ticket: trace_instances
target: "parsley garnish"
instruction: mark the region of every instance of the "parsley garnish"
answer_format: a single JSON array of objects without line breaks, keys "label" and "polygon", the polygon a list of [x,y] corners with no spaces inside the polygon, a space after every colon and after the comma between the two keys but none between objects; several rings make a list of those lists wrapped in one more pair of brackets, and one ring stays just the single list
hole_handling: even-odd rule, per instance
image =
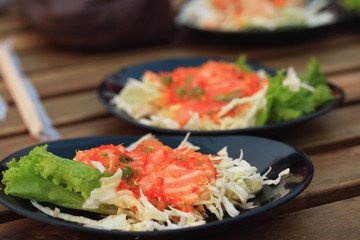
[{"label": "parsley garnish", "polygon": [[129,181],[135,176],[136,172],[129,166],[126,166],[120,170],[122,170],[122,177],[120,177],[124,180]]},{"label": "parsley garnish", "polygon": [[198,86],[196,86],[193,88],[191,88],[192,76],[193,75],[188,75],[187,77],[186,75],[185,83],[182,87],[179,86],[174,89],[175,93],[182,98],[182,97],[187,96],[198,99],[202,96],[206,94],[205,93],[204,89]]},{"label": "parsley garnish", "polygon": [[169,76],[163,76],[162,79],[162,83],[167,86],[171,84],[173,81],[173,79]]},{"label": "parsley garnish", "polygon": [[240,92],[241,91],[237,90],[229,94],[214,95],[213,99],[218,102],[221,101],[229,101],[238,96]]},{"label": "parsley garnish", "polygon": [[185,89],[191,88],[190,87],[192,80],[192,75],[187,75],[185,81]]},{"label": "parsley garnish", "polygon": [[194,93],[198,95],[204,95],[205,92],[204,89],[200,88],[202,87],[196,86],[193,90]]},{"label": "parsley garnish", "polygon": [[185,96],[186,94],[186,90],[182,88],[178,87],[175,88],[175,93],[181,97]]},{"label": "parsley garnish", "polygon": [[144,146],[144,148],[143,148],[146,153],[148,153],[152,151],[154,149],[152,147],[148,146]]},{"label": "parsley garnish", "polygon": [[130,157],[123,153],[120,153],[119,160],[121,162],[125,163],[134,161],[134,159]]}]

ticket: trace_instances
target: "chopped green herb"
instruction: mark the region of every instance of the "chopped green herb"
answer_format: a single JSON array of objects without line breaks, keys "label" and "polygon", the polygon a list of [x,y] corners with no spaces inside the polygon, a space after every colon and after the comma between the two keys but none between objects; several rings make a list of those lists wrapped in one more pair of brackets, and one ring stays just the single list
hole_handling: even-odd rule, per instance
[{"label": "chopped green herb", "polygon": [[186,93],[185,89],[178,87],[175,88],[175,93],[181,97],[185,96],[186,94]]},{"label": "chopped green herb", "polygon": [[213,110],[211,110],[205,113],[208,115],[212,115],[216,112]]},{"label": "chopped green herb", "polygon": [[187,156],[185,155],[176,154],[175,157],[176,159],[180,161],[188,159],[187,158]]},{"label": "chopped green herb", "polygon": [[123,153],[120,153],[119,160],[121,162],[125,163],[134,161],[134,159]]},{"label": "chopped green herb", "polygon": [[107,157],[108,155],[108,153],[102,153],[101,156],[103,157]]},{"label": "chopped green herb", "polygon": [[144,148],[143,148],[146,153],[148,153],[152,151],[154,149],[152,147],[148,146],[144,146]]},{"label": "chopped green herb", "polygon": [[189,89],[191,84],[192,79],[192,75],[187,75],[185,81],[185,89]]},{"label": "chopped green herb", "polygon": [[237,97],[239,94],[239,90],[234,91],[233,93],[227,94],[216,95],[213,97],[215,101],[219,102],[220,101],[228,101],[232,100],[232,99]]},{"label": "chopped green herb", "polygon": [[196,86],[193,91],[194,91],[195,94],[200,95],[204,95],[205,93],[204,89],[200,88],[202,87]]},{"label": "chopped green herb", "polygon": [[167,86],[171,84],[173,81],[173,79],[169,76],[163,76],[162,79],[162,83]]},{"label": "chopped green herb", "polygon": [[126,166],[120,170],[122,170],[122,179],[128,181],[129,181],[135,176],[136,172],[129,166]]}]

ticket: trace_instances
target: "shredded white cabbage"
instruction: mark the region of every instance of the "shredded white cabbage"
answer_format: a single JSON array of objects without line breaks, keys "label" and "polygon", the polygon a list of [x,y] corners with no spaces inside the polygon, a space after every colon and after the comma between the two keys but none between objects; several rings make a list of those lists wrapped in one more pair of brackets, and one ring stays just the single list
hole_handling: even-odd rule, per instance
[{"label": "shredded white cabbage", "polygon": [[[139,123],[146,125],[158,126],[159,127],[171,129],[180,129],[180,127],[178,123],[174,120],[170,118],[153,115],[151,115],[147,118],[141,118],[139,119]],[[118,106],[120,109],[122,108]]]},{"label": "shredded white cabbage", "polygon": [[150,114],[155,111],[156,107],[152,103],[159,95],[160,97],[160,92],[157,85],[153,84],[148,81],[139,81],[130,77],[123,90],[117,95],[112,99],[112,103],[116,105],[119,109],[123,109],[127,113],[137,119]]},{"label": "shredded white cabbage", "polygon": [[295,92],[297,92],[301,89],[299,88],[303,88],[311,92],[315,92],[315,88],[308,84],[302,81],[301,80],[293,67],[289,67],[287,71],[287,73],[286,77],[283,81],[282,84],[290,89],[290,91]]},{"label": "shredded white cabbage", "polygon": [[256,118],[256,114],[259,110],[263,109],[266,105],[266,95],[268,87],[266,86],[257,93],[252,96],[248,97],[232,99],[228,104],[223,107],[218,114],[219,117],[221,117],[236,107],[236,106],[249,103],[250,105],[244,116],[238,117],[240,116],[222,118],[220,121],[221,123],[221,129],[228,129],[243,128],[250,127],[255,125]]},{"label": "shredded white cabbage", "polygon": [[91,161],[91,163],[93,166],[94,167],[98,169],[101,173],[104,173],[106,169],[105,168],[102,164],[101,162],[95,161]]},{"label": "shredded white cabbage", "polygon": [[[204,211],[206,209],[213,214],[220,220],[224,218],[225,214],[234,217],[240,214],[240,209],[251,209],[257,206],[251,200],[261,189],[263,185],[279,184],[283,176],[289,174],[291,170],[287,169],[280,172],[275,180],[268,179],[267,174],[271,171],[271,167],[263,176],[258,173],[256,167],[250,165],[247,161],[243,159],[244,154],[241,148],[239,157],[234,159],[230,157],[226,146],[215,155],[209,155],[217,171],[217,178],[207,186],[207,191],[203,198],[194,205],[199,207],[199,211],[187,212],[182,211],[170,206],[162,212],[153,205],[150,202],[140,189],[140,198],[137,199],[130,190],[117,190],[117,187],[122,180],[122,170],[120,169],[109,177],[100,178],[101,186],[93,190],[90,195],[83,205],[84,210],[88,209],[91,210],[98,209],[100,205],[105,204],[118,207],[117,215],[110,215],[100,220],[96,220],[74,215],[62,213],[58,208],[52,209],[45,207],[34,201],[30,201],[38,210],[48,215],[68,221],[79,223],[89,227],[111,230],[136,231],[148,231],[188,227],[201,225],[206,223]],[[197,150],[200,147],[194,145],[188,141],[189,135],[188,133],[183,141],[179,144],[178,148],[189,147]],[[153,137],[153,135],[148,134],[132,144],[126,149],[133,149],[143,140]],[[101,168],[99,165],[92,163],[96,167]],[[177,221],[172,220],[176,217]]]},{"label": "shredded white cabbage", "polygon": [[153,137],[154,136],[150,133],[147,134],[143,136],[139,139],[133,143],[129,145],[126,149],[129,151],[133,150],[143,141],[147,139],[149,139]]}]

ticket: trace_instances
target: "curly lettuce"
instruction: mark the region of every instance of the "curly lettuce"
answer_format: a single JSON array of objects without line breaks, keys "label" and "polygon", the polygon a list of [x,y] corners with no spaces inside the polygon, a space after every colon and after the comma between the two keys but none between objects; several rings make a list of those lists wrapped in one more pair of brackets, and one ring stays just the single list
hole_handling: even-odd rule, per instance
[{"label": "curly lettuce", "polygon": [[345,8],[355,12],[360,13],[360,1],[358,0],[342,0],[341,2]]},{"label": "curly lettuce", "polygon": [[[98,169],[91,167],[84,163],[70,160],[57,156],[47,151],[47,145],[36,147],[27,155],[21,157],[19,161],[12,159],[7,165],[9,169],[3,172],[3,177],[2,182],[5,186],[4,190],[5,194],[27,199],[35,200],[41,202],[48,202],[60,206],[68,208],[83,210],[82,206],[90,194],[93,189],[100,187],[100,178],[105,177]],[[94,212],[105,212],[110,209],[103,208],[94,210]]]},{"label": "curly lettuce", "polygon": [[[311,113],[315,111],[333,99],[333,95],[331,89],[326,83],[324,75],[321,69],[321,65],[313,58],[308,64],[306,73],[297,79],[288,81],[290,69],[287,72],[283,70],[278,71],[273,76],[267,75],[269,82],[269,87],[266,95],[267,101],[267,105],[263,110],[259,111],[256,117],[256,125],[260,126],[269,123],[283,122],[296,119]],[[295,89],[291,88],[295,85]],[[288,85],[284,83],[289,83]]]}]

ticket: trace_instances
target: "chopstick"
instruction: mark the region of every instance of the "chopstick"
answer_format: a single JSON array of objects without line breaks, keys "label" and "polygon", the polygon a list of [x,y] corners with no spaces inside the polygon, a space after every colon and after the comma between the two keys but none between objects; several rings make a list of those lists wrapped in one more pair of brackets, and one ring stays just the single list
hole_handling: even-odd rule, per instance
[{"label": "chopstick", "polygon": [[56,129],[52,125],[51,121],[41,103],[41,101],[34,87],[21,70],[21,66],[17,58],[16,54],[12,51],[12,47],[14,40],[12,37],[0,44],[0,72],[3,78],[5,85],[10,93],[19,112],[31,136],[41,141],[52,140],[58,139],[60,136]]},{"label": "chopstick", "polygon": [[5,120],[7,111],[8,111],[8,106],[6,102],[0,94],[0,121]]}]

